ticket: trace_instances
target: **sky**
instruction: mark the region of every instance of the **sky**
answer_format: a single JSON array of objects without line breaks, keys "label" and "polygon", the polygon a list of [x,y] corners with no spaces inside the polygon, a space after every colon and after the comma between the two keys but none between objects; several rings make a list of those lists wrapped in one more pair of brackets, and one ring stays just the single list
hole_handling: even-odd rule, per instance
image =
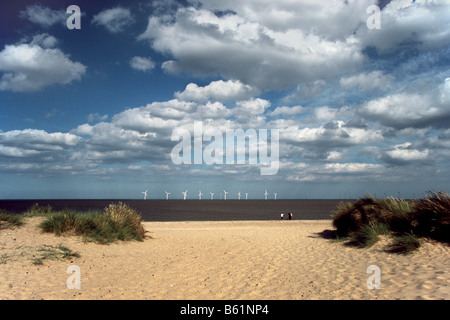
[{"label": "sky", "polygon": [[[90,1],[82,0],[8,1],[0,3],[0,199],[43,199],[74,198],[140,199],[148,189],[148,199],[162,199],[170,191],[170,199],[181,199],[188,189],[187,199],[197,199],[200,189],[204,198],[220,198],[227,189],[227,199],[237,199],[239,191],[250,199],[263,199],[267,189],[269,199],[277,199],[356,198],[369,194],[373,196],[422,197],[429,190],[450,192],[450,2],[446,0],[396,0],[388,1],[366,0],[279,0]],[[244,144],[228,144],[227,133],[256,133],[256,139],[246,139]],[[269,166],[277,168],[270,174],[261,174]],[[241,151],[245,152],[243,162],[236,161]],[[81,12],[68,10],[74,4]]]}]

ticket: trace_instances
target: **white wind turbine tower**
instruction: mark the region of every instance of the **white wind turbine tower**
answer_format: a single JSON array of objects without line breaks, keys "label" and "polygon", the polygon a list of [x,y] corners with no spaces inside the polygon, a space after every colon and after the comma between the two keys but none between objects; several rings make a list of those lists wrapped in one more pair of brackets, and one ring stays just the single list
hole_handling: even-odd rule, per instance
[{"label": "white wind turbine tower", "polygon": [[148,199],[147,198],[147,194],[148,190],[144,191],[146,192],[142,192],[144,195],[144,200]]},{"label": "white wind turbine tower", "polygon": [[223,190],[224,192],[224,200],[226,200],[226,195],[229,193],[227,191]]},{"label": "white wind turbine tower", "polygon": [[267,199],[268,193],[266,189],[265,191],[265,195],[264,193],[265,199],[266,201]]},{"label": "white wind turbine tower", "polygon": [[214,193],[212,192],[210,192],[211,196],[211,200],[215,199],[214,198]]},{"label": "white wind turbine tower", "polygon": [[274,193],[274,200],[278,199],[277,198],[277,193]]},{"label": "white wind turbine tower", "polygon": [[183,196],[184,196],[184,200],[186,200],[188,190],[184,191],[186,192],[182,192]]},{"label": "white wind turbine tower", "polygon": [[245,193],[245,199],[248,200],[248,193]]},{"label": "white wind turbine tower", "polygon": [[238,197],[238,200],[242,199],[241,198],[241,192],[239,192],[237,193]]},{"label": "white wind turbine tower", "polygon": [[199,192],[199,200],[203,199],[202,198],[203,193],[202,195],[201,191],[201,189]]},{"label": "white wind turbine tower", "polygon": [[166,196],[166,200],[168,200],[168,197],[170,193],[166,191],[165,190]]}]

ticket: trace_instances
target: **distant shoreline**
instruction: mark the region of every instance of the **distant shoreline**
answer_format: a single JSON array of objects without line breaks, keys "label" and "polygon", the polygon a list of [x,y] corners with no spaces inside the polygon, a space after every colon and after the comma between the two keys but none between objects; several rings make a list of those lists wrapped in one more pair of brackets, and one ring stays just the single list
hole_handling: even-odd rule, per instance
[{"label": "distant shoreline", "polygon": [[338,203],[342,201],[351,201],[353,200],[330,199],[263,200],[196,200],[192,199],[188,200],[175,199],[171,200],[160,200],[112,199],[31,199],[27,200],[16,199],[12,200],[0,200],[0,209],[17,214],[24,213],[33,205],[37,203],[41,206],[51,206],[55,211],[72,210],[81,212],[100,211],[112,203],[124,202],[139,212],[144,221],[239,221],[262,220],[280,220],[280,214],[285,212],[285,220],[288,212],[293,212],[293,220],[330,220],[332,212],[336,209]]}]

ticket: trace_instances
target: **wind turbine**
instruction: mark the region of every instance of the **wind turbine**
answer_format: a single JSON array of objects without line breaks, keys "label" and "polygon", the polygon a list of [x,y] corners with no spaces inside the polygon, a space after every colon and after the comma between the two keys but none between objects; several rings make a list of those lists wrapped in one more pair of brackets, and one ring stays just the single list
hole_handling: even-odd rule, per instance
[{"label": "wind turbine", "polygon": [[146,192],[142,192],[144,195],[144,200],[146,200],[147,196],[147,194],[148,190],[144,191]]},{"label": "wind turbine", "polygon": [[166,196],[166,200],[168,200],[168,197],[170,193],[166,191],[165,190]]},{"label": "wind turbine", "polygon": [[224,190],[223,189],[224,193],[224,200],[226,200],[226,196],[228,192]]},{"label": "wind turbine", "polygon": [[210,192],[211,196],[211,200],[215,199],[214,198],[214,193],[212,192]]},{"label": "wind turbine", "polygon": [[186,192],[182,192],[182,193],[184,196],[184,200],[186,200],[188,190],[184,191]]},{"label": "wind turbine", "polygon": [[203,199],[202,198],[203,193],[202,195],[201,191],[201,189],[199,192],[199,200]]},{"label": "wind turbine", "polygon": [[239,192],[237,193],[238,197],[238,200],[242,199],[241,198],[241,192]]},{"label": "wind turbine", "polygon": [[266,189],[265,191],[265,195],[264,193],[265,199],[266,201],[267,199],[268,193]]},{"label": "wind turbine", "polygon": [[245,193],[245,199],[248,200],[248,193]]},{"label": "wind turbine", "polygon": [[274,193],[274,200],[278,199],[277,198],[277,193]]}]

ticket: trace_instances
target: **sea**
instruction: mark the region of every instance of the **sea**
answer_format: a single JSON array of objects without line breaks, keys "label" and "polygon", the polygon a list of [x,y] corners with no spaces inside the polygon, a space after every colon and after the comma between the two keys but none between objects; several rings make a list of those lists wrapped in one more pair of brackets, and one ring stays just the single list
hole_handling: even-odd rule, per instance
[{"label": "sea", "polygon": [[137,211],[144,221],[150,222],[179,221],[227,221],[280,220],[283,212],[285,220],[290,211],[293,215],[293,220],[327,220],[332,219],[332,214],[341,200],[328,199],[288,200],[143,200],[121,199],[78,199],[36,200],[31,199],[27,200],[0,200],[0,209],[12,213],[23,213],[36,203],[42,206],[51,206],[55,212],[68,209],[83,212],[101,211],[110,204],[124,203]]}]

